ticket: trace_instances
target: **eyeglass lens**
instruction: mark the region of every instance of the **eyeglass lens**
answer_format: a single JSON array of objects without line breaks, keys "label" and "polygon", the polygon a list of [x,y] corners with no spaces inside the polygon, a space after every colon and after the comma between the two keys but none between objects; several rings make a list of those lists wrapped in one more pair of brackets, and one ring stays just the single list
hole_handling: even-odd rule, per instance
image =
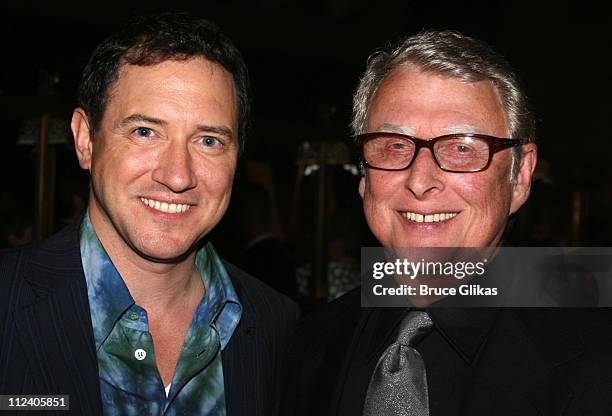
[{"label": "eyeglass lens", "polygon": [[[471,171],[483,169],[487,165],[490,151],[489,145],[485,140],[467,136],[453,136],[436,142],[433,148],[436,161],[442,169],[454,171]],[[371,167],[386,169],[404,169],[411,163],[416,151],[417,147],[414,141],[394,135],[387,135],[381,134],[372,138],[365,143],[363,149],[365,159]]]}]

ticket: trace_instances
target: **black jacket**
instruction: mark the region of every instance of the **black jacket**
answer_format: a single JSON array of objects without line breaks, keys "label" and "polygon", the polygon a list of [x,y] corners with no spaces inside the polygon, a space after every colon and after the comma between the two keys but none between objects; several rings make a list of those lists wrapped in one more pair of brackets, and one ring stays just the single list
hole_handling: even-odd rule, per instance
[{"label": "black jacket", "polygon": [[[79,249],[79,224],[75,222],[47,240],[0,253],[0,394],[68,394],[70,398],[70,411],[57,414],[75,414],[91,416],[102,414],[97,362],[85,280]],[[297,318],[298,310],[294,303],[227,262],[226,267],[243,307],[242,319],[222,354],[227,415],[275,415],[278,404],[279,374],[289,329]],[[48,411],[40,414],[49,415],[54,413]]]},{"label": "black jacket", "polygon": [[[474,357],[463,396],[453,401],[461,404],[445,411],[444,415],[488,416],[492,415],[553,416],[612,415],[612,313],[611,309],[510,308],[488,309],[441,309],[429,311],[437,329],[442,313],[447,317],[444,336],[451,336],[464,342],[464,350],[472,350]],[[397,325],[407,310],[400,308],[360,308],[360,293],[357,289],[306,317],[300,323],[290,342],[282,410],[282,415],[361,415],[369,381],[378,359],[396,336]],[[452,325],[465,312],[474,317],[486,314],[490,322],[490,329],[482,340]],[[458,380],[437,378],[436,400],[448,402]]]}]

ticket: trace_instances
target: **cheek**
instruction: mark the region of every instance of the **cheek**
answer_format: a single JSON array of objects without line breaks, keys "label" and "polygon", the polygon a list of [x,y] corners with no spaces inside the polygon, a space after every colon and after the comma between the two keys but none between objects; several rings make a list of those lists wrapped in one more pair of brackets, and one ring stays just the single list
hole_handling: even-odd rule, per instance
[{"label": "cheek", "polygon": [[381,181],[379,177],[370,174],[367,179],[364,192],[363,203],[365,215],[370,227],[374,229],[379,222],[384,218],[380,212],[384,206],[387,198],[386,195],[386,190],[384,186],[384,181]]},{"label": "cheek", "polygon": [[197,175],[199,179],[199,184],[201,184],[204,191],[216,196],[223,202],[227,203],[225,199],[229,200],[231,192],[236,166],[236,158],[225,158],[221,160],[202,160],[199,165]]},{"label": "cheek", "polygon": [[103,180],[108,178],[115,177],[119,180],[129,179],[131,177],[140,175],[150,169],[154,165],[154,161],[158,159],[159,155],[159,151],[153,148],[149,149],[144,149],[140,147],[135,147],[125,143],[112,146],[101,146],[94,151],[93,163],[94,167],[100,168]]},{"label": "cheek", "polygon": [[508,214],[511,194],[512,191],[508,176],[501,174],[490,175],[493,172],[489,172],[489,174],[476,177],[467,177],[455,182],[455,190],[472,210],[472,219],[477,221],[482,224],[487,220],[493,223],[506,219]]},{"label": "cheek", "polygon": [[363,201],[364,211],[368,225],[379,240],[384,240],[384,236],[392,226],[392,220],[393,218],[391,214],[393,198],[402,190],[399,187],[403,186],[394,177],[385,172],[376,172],[372,173],[368,172],[365,188]]},{"label": "cheek", "polygon": [[365,189],[365,194],[364,199],[369,199],[372,205],[383,204],[383,205],[387,203],[402,190],[402,177],[396,172],[391,173],[380,171],[373,171],[368,173]]},{"label": "cheek", "polygon": [[479,211],[487,205],[487,201],[490,197],[489,193],[494,190],[489,187],[489,181],[485,180],[485,177],[479,176],[476,174],[463,174],[463,175],[456,177],[453,183],[452,187],[455,193],[461,197],[467,205],[474,209]]}]

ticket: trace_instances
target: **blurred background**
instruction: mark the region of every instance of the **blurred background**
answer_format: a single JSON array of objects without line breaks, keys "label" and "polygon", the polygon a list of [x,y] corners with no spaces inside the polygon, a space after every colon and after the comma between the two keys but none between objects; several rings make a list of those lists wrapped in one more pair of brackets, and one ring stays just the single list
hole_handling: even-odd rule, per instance
[{"label": "blurred background", "polygon": [[77,165],[68,128],[79,75],[92,49],[128,16],[161,11],[185,11],[216,21],[244,53],[251,74],[254,96],[253,126],[236,180],[236,191],[228,214],[210,237],[222,255],[308,306],[334,298],[356,284],[359,277],[359,247],[377,244],[366,228],[357,191],[355,156],[349,137],[350,98],[370,53],[401,36],[415,33],[424,28],[455,29],[486,41],[507,57],[523,80],[537,115],[540,161],[530,202],[512,219],[507,239],[510,243],[523,246],[609,246],[612,239],[612,180],[610,110],[612,75],[612,18],[603,5],[560,1],[551,6],[532,1],[449,2],[349,0],[172,1],[151,0],[141,4],[113,0],[93,3],[58,1],[54,2],[6,1],[1,5],[0,121],[3,128],[0,145],[0,247],[9,247],[47,236],[79,216],[87,204],[88,177]]}]

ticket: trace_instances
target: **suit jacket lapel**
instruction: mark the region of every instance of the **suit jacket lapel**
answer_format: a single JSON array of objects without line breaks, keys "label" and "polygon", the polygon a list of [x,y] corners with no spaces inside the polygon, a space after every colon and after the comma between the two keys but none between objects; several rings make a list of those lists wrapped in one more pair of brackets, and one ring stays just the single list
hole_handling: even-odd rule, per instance
[{"label": "suit jacket lapel", "polygon": [[38,390],[54,394],[70,394],[70,409],[80,409],[81,414],[101,415],[101,405],[97,364],[85,281],[81,264],[78,237],[79,222],[72,225],[34,249],[30,263],[25,271],[25,277],[32,287],[32,299],[25,299],[20,309],[16,310],[14,316],[20,342],[23,349]]},{"label": "suit jacket lapel", "polygon": [[340,372],[340,390],[338,391],[339,409],[338,415],[347,415],[361,414],[370,379],[378,361],[387,347],[392,343],[397,331],[397,326],[408,310],[405,308],[364,308],[361,313],[361,318],[355,330],[352,340],[349,344],[349,348],[342,348],[342,355],[337,358],[346,362]]},{"label": "suit jacket lapel", "polygon": [[[563,415],[572,400],[573,392],[559,368],[578,356],[584,351],[576,340],[559,339],[558,328],[551,329],[550,325],[537,328],[537,333],[525,326],[523,322],[529,322],[537,326],[531,313],[523,320],[517,319],[517,315],[529,312],[508,310],[500,315],[500,319],[489,336],[486,345],[477,361],[478,368],[475,373],[468,398],[460,414],[475,415]],[[552,337],[543,343],[548,336]]]},{"label": "suit jacket lapel", "polygon": [[231,279],[242,305],[242,317],[239,324],[222,354],[226,407],[227,416],[250,414],[257,415],[264,415],[259,400],[259,387],[263,381],[258,370],[259,365],[257,352],[264,346],[257,345],[258,341],[256,334],[255,311],[248,297],[244,295],[237,279]]}]

